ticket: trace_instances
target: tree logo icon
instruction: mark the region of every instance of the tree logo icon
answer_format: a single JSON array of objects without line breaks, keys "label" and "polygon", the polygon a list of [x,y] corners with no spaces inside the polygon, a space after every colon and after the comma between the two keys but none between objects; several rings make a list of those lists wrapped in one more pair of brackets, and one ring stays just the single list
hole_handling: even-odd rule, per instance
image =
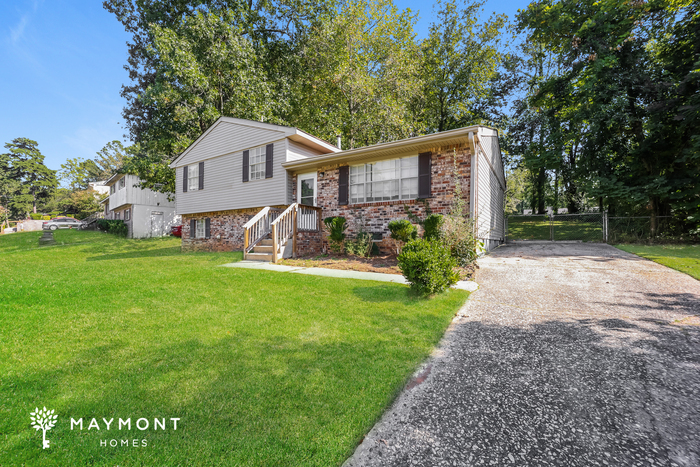
[{"label": "tree logo icon", "polygon": [[35,412],[31,412],[30,417],[32,421],[32,427],[36,429],[37,431],[41,429],[43,432],[43,449],[46,449],[50,447],[49,440],[46,439],[46,431],[49,430],[55,426],[58,415],[54,415],[55,410],[47,410],[45,406],[42,411],[35,407]]}]

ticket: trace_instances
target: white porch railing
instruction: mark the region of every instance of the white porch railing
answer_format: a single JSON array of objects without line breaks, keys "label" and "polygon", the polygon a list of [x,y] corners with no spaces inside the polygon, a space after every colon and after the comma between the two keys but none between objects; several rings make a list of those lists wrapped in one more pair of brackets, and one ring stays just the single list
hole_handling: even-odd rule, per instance
[{"label": "white porch railing", "polygon": [[265,207],[244,225],[244,252],[247,253],[261,240],[271,233],[271,224],[277,217],[280,214],[281,210],[277,208]]}]

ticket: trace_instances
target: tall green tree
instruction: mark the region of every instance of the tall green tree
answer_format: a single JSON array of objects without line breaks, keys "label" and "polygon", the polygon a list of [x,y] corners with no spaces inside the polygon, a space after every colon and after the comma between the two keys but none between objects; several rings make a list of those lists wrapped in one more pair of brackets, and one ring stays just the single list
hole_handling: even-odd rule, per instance
[{"label": "tall green tree", "polygon": [[106,180],[119,171],[119,170],[132,156],[131,152],[134,147],[124,147],[122,143],[118,140],[113,140],[105,145],[97,154],[93,160],[97,167],[98,171],[97,176],[99,180]]},{"label": "tall green tree", "polygon": [[456,0],[438,0],[435,5],[438,14],[430,27],[429,35],[421,44],[422,59],[421,68],[422,90],[417,108],[421,115],[426,132],[442,131],[482,122],[492,116],[480,111],[484,101],[492,94],[498,91],[497,80],[500,66],[505,58],[499,44],[507,22],[507,15],[496,15],[483,22],[478,18],[484,3],[477,1],[469,1],[462,4]]},{"label": "tall green tree", "polygon": [[67,159],[65,163],[61,164],[60,168],[57,174],[58,178],[63,182],[63,184],[72,190],[87,190],[89,182],[91,182],[99,180],[99,169],[93,160],[86,160],[79,157]]},{"label": "tall green tree", "polygon": [[411,108],[412,102],[420,92],[419,53],[413,28],[416,19],[410,10],[401,11],[389,0],[349,0],[340,5],[336,14],[315,27],[308,35],[302,51],[302,76],[295,80],[293,111],[291,123],[330,141],[338,134],[342,135],[344,145],[351,148],[406,137],[419,131]]},{"label": "tall green tree", "polygon": [[[680,136],[671,121],[682,113],[683,104],[674,112],[669,108],[662,110],[663,104],[673,101],[673,90],[679,90],[679,76],[673,76],[673,66],[660,60],[665,54],[655,54],[659,44],[677,41],[671,38],[681,18],[692,18],[697,8],[691,1],[662,0],[621,2],[612,0],[595,1],[547,0],[531,4],[519,17],[519,25],[532,41],[545,45],[548,51],[557,55],[560,71],[544,81],[531,97],[532,105],[556,112],[567,107],[576,110],[569,115],[574,129],[582,134],[578,167],[581,185],[607,206],[646,209],[652,215],[652,230],[656,230],[656,216],[670,214],[681,177],[676,175],[692,172],[694,162],[685,150],[698,132],[697,126],[687,125]],[[688,59],[669,58],[686,62],[685,69],[697,59],[690,57],[695,44],[689,43],[681,54]]]},{"label": "tall green tree", "polygon": [[30,210],[35,213],[37,212],[37,203],[48,199],[57,185],[56,171],[49,169],[44,163],[44,157],[39,150],[37,142],[26,138],[17,138],[4,146],[8,151],[2,158],[7,166],[7,171],[12,179],[18,182],[16,189],[10,196],[8,206],[17,213],[27,214]]}]

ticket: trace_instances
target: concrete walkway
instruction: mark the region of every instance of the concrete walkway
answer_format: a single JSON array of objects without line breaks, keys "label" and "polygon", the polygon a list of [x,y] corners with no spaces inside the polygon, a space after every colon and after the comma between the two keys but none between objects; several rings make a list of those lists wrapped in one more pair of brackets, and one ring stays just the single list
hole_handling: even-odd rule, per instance
[{"label": "concrete walkway", "polygon": [[[369,280],[405,284],[409,284],[403,275],[368,272],[310,267],[311,268],[289,266],[273,264],[259,261],[243,261],[225,264],[221,267],[252,269],[294,273],[329,277],[350,279]],[[478,285],[472,281],[460,281],[453,287],[460,289],[474,291],[478,289]]]},{"label": "concrete walkway", "polygon": [[508,245],[481,259],[477,277],[480,287],[454,321],[435,355],[421,368],[380,422],[373,428],[345,466],[468,466],[472,465],[603,466],[700,466],[700,282],[686,275],[606,245],[584,244]]}]

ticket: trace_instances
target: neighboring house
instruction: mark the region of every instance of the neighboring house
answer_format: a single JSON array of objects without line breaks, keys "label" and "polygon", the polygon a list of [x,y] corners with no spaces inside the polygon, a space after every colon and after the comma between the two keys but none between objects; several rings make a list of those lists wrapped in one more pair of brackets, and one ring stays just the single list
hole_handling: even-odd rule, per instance
[{"label": "neighboring house", "polygon": [[116,174],[104,183],[109,189],[109,197],[102,201],[106,219],[122,219],[128,227],[128,238],[160,237],[169,234],[171,226],[179,224],[180,219],[175,210],[175,201],[168,200],[168,195],[150,190],[136,187],[139,182],[139,178],[133,175]]},{"label": "neighboring house", "polygon": [[[275,228],[272,244],[259,248],[277,259],[280,255],[289,256],[290,249],[282,250],[283,243],[295,239],[294,249],[298,254],[318,253],[326,249],[326,241],[320,230],[321,219],[330,216],[344,216],[348,221],[348,234],[351,238],[360,224],[371,233],[382,248],[390,249],[388,225],[390,220],[407,218],[406,208],[422,218],[428,209],[435,213],[448,214],[454,197],[456,173],[460,181],[463,198],[472,217],[476,220],[478,234],[489,250],[504,241],[504,196],[505,182],[497,131],[483,126],[475,126],[344,151],[322,140],[295,128],[226,117],[221,117],[170,165],[176,170],[177,212],[183,219],[182,245],[185,250],[245,250],[248,254],[254,246],[269,243],[264,237]],[[316,206],[308,209],[297,205]]]},{"label": "neighboring house", "polygon": [[100,195],[104,195],[109,193],[110,189],[110,187],[106,185],[106,181],[97,181],[93,182],[88,182],[89,188],[95,191]]}]

